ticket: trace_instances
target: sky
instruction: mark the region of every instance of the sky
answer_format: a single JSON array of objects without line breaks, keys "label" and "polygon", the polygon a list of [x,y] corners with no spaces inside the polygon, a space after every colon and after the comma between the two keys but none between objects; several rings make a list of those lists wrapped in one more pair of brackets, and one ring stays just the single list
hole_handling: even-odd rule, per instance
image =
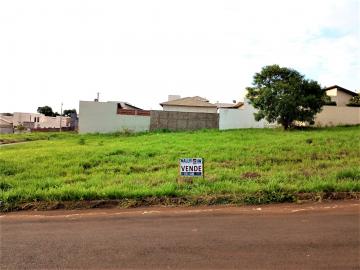
[{"label": "sky", "polygon": [[62,101],[64,109],[78,108],[79,100],[93,100],[100,91],[100,101],[125,101],[145,109],[161,109],[159,103],[166,101],[169,94],[188,96],[204,96],[212,102],[230,102],[243,99],[246,87],[251,85],[254,74],[267,65],[277,64],[295,69],[310,79],[316,80],[323,86],[339,85],[350,90],[360,91],[360,0],[271,0],[233,0],[176,0],[87,1],[65,0],[60,1],[14,0],[16,1],[0,1],[0,112],[36,112],[37,107],[47,105],[59,112]]}]

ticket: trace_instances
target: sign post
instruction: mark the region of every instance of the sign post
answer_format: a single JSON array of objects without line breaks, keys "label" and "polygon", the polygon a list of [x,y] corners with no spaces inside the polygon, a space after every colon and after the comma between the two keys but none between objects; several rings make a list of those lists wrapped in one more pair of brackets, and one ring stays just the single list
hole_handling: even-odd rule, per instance
[{"label": "sign post", "polygon": [[202,158],[181,158],[180,161],[180,176],[185,177],[204,177],[204,163]]}]

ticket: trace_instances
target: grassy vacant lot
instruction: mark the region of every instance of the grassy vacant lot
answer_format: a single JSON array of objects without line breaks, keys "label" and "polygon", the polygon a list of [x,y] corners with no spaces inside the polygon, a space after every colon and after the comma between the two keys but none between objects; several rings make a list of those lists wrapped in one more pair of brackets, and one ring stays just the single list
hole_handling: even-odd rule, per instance
[{"label": "grassy vacant lot", "polygon": [[[289,201],[296,200],[300,194],[307,193],[318,194],[322,192],[360,192],[360,126],[284,132],[278,129],[253,129],[229,131],[220,131],[206,130],[194,132],[162,133],[153,133],[134,135],[111,134],[105,135],[49,134],[34,134],[31,142],[0,147],[0,190],[1,210],[5,211],[36,202],[52,203],[56,202],[98,200],[105,199],[116,200],[123,205],[150,203],[184,203],[188,204],[213,203],[259,203]],[[178,161],[182,157],[203,157],[205,161],[205,177],[186,181],[179,180]]]}]

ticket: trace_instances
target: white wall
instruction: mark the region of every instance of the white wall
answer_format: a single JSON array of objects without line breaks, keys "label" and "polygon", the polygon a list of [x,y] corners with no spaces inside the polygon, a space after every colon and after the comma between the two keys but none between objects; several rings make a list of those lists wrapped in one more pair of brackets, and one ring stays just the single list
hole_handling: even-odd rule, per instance
[{"label": "white wall", "polygon": [[61,117],[59,116],[53,117],[42,115],[40,117],[40,122],[36,122],[35,124],[35,128],[60,128],[60,120],[61,122],[61,127],[69,127],[70,125],[70,117],[63,116]]},{"label": "white wall", "polygon": [[219,129],[222,130],[230,129],[249,128],[262,128],[271,126],[266,120],[256,121],[253,114],[257,111],[253,106],[249,104],[246,98],[243,106],[238,109],[229,109],[223,108],[219,109]]},{"label": "white wall", "polygon": [[217,113],[217,108],[215,107],[207,107],[183,106],[178,106],[170,105],[172,106],[167,105],[163,105],[163,110],[166,111],[171,111],[188,112],[192,112],[211,113]]},{"label": "white wall", "polygon": [[121,115],[117,114],[117,102],[102,102],[84,101],[80,101],[79,110],[79,133],[107,133],[128,130],[135,132],[148,131],[150,127],[150,116]]}]

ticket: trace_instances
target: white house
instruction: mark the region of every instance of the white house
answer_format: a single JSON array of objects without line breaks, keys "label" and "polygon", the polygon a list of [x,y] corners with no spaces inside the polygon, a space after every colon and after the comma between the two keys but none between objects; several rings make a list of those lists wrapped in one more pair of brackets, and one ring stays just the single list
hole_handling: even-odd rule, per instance
[{"label": "white house", "polygon": [[50,117],[52,116],[46,116],[42,114],[36,113],[31,113],[15,112],[12,117],[14,127],[21,125],[27,128],[51,128],[70,127],[70,117],[62,116]]}]

